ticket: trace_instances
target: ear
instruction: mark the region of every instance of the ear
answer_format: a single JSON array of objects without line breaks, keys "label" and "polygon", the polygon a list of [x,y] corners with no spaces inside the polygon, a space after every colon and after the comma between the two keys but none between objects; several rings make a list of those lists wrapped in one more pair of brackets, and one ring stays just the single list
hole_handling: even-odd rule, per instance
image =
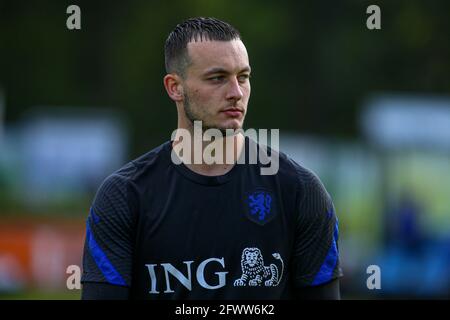
[{"label": "ear", "polygon": [[170,73],[172,74],[168,74],[163,78],[164,86],[169,96],[172,100],[176,102],[181,101],[183,100],[184,96],[183,86],[181,82],[181,78],[176,74]]}]

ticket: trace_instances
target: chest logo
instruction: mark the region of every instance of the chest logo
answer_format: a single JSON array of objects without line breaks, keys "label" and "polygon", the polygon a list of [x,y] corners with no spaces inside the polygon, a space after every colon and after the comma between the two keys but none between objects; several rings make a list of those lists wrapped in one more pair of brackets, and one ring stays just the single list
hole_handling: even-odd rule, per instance
[{"label": "chest logo", "polygon": [[284,262],[279,253],[275,253],[271,256],[278,260],[279,266],[277,266],[273,263],[268,266],[265,266],[261,252],[258,248],[244,248],[241,259],[242,276],[234,281],[234,286],[259,286],[263,285],[267,287],[276,286],[281,282],[284,270]]},{"label": "chest logo", "polygon": [[273,198],[272,194],[268,191],[264,189],[257,189],[253,191],[246,194],[246,198],[247,208],[247,217],[252,221],[260,225],[264,225],[273,219],[275,215],[275,211]]}]

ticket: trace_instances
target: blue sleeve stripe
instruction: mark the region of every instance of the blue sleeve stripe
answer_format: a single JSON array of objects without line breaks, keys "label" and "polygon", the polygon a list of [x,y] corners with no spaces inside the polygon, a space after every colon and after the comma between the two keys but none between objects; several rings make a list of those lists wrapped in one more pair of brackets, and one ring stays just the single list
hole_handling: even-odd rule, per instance
[{"label": "blue sleeve stripe", "polygon": [[109,260],[106,255],[97,243],[92,233],[90,228],[89,221],[87,221],[87,237],[88,245],[90,253],[99,269],[100,269],[106,279],[110,284],[126,286],[126,284],[124,280]]},{"label": "blue sleeve stripe", "polygon": [[96,224],[100,221],[100,217],[96,214],[92,207],[91,206],[90,213],[90,214],[94,223],[95,224]]},{"label": "blue sleeve stripe", "polygon": [[336,220],[334,231],[333,240],[324,262],[321,267],[319,271],[316,275],[312,283],[313,286],[320,285],[329,282],[332,278],[334,269],[335,269],[338,258],[339,253],[337,247],[338,233],[338,221]]}]

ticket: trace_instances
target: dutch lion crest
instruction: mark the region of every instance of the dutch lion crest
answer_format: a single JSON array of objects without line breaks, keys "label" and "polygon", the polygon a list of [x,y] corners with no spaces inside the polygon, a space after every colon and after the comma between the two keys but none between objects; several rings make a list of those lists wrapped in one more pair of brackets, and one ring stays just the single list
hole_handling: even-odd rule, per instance
[{"label": "dutch lion crest", "polygon": [[247,217],[252,221],[258,224],[263,225],[270,221],[275,215],[274,204],[273,198],[271,192],[262,188],[259,188],[247,194],[246,198],[247,206]]},{"label": "dutch lion crest", "polygon": [[242,253],[241,262],[242,276],[234,281],[234,286],[259,286],[263,285],[268,287],[271,286],[277,286],[281,281],[284,269],[284,263],[279,253],[273,253],[272,255],[280,264],[281,270],[273,263],[268,266],[265,266],[261,252],[258,248],[245,248]]}]

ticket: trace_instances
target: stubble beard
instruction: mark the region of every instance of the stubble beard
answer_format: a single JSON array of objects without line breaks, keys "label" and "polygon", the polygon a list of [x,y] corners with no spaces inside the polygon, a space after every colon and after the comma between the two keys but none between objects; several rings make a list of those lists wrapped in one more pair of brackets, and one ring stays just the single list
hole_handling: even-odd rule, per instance
[{"label": "stubble beard", "polygon": [[208,123],[192,110],[191,104],[188,96],[185,92],[184,95],[184,110],[186,117],[189,121],[192,128],[194,127],[194,121],[201,121],[202,123],[202,133],[209,129],[216,129],[220,131],[223,137],[227,136],[234,135],[239,131],[240,131],[241,127],[237,128],[222,128],[215,126],[212,125]]}]

